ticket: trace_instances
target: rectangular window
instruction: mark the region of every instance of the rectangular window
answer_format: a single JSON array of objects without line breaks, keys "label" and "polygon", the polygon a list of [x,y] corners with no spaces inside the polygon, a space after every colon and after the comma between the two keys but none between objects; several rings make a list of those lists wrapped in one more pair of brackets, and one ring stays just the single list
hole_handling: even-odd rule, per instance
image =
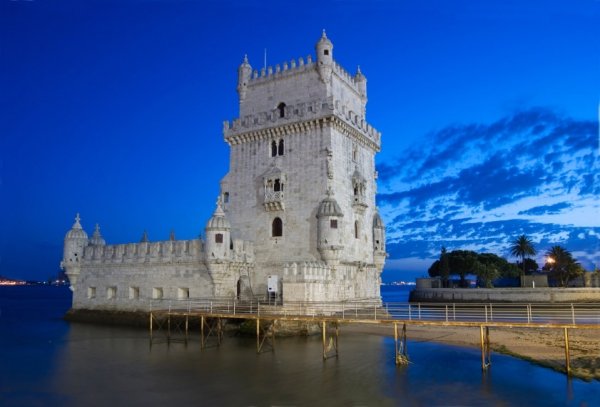
[{"label": "rectangular window", "polygon": [[129,287],[129,299],[139,300],[139,287]]},{"label": "rectangular window", "polygon": [[331,219],[330,222],[330,228],[335,229],[339,228],[338,227],[338,224],[337,219]]},{"label": "rectangular window", "polygon": [[182,300],[189,299],[189,288],[178,288],[178,299]]},{"label": "rectangular window", "polygon": [[162,299],[163,297],[163,288],[159,287],[154,287],[152,293],[152,298],[155,299]]},{"label": "rectangular window", "polygon": [[96,287],[88,287],[87,294],[88,299],[91,299],[96,298]]},{"label": "rectangular window", "polygon": [[218,233],[218,234],[215,235],[215,242],[218,243],[223,243],[223,234]]},{"label": "rectangular window", "polygon": [[106,293],[107,297],[107,299],[116,299],[117,287],[107,287]]}]

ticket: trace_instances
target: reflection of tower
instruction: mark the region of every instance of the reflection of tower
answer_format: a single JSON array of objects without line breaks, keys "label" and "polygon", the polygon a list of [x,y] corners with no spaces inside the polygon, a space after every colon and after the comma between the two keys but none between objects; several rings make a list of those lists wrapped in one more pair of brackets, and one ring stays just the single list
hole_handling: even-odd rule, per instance
[{"label": "reflection of tower", "polygon": [[80,218],[78,213],[75,218],[75,222],[72,227],[67,233],[64,240],[64,246],[63,259],[61,263],[61,269],[64,269],[67,276],[69,278],[71,291],[75,288],[80,271],[80,265],[82,260],[84,248],[88,245],[88,238],[87,234],[83,229],[80,223]]}]

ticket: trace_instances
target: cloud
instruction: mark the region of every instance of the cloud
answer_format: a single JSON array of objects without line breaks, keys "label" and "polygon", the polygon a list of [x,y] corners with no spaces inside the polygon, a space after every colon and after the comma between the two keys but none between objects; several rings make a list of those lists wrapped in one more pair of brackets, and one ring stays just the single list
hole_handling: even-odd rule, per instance
[{"label": "cloud", "polygon": [[442,245],[455,249],[484,250],[507,256],[511,240],[523,233],[532,236],[542,251],[549,245],[560,244],[583,255],[587,267],[600,262],[600,161],[597,149],[598,124],[592,121],[576,120],[542,107],[517,112],[490,124],[453,125],[427,136],[421,145],[415,145],[400,154],[397,160],[378,165],[380,188],[378,199],[383,217],[388,223],[389,251],[392,258],[402,263],[403,259],[435,259]]}]

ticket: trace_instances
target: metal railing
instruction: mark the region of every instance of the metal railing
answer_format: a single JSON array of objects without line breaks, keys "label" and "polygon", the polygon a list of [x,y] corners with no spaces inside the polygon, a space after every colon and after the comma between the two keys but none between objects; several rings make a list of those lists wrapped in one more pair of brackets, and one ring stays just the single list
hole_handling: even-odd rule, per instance
[{"label": "metal railing", "polygon": [[570,324],[600,325],[600,303],[477,303],[381,303],[373,300],[338,302],[291,302],[287,301],[282,304],[262,298],[247,300],[240,300],[228,298],[208,298],[206,299],[172,300],[155,301],[151,307],[155,311],[199,313],[237,316],[278,317],[331,317],[339,320],[408,321],[466,322],[485,323],[515,323],[561,325]]}]

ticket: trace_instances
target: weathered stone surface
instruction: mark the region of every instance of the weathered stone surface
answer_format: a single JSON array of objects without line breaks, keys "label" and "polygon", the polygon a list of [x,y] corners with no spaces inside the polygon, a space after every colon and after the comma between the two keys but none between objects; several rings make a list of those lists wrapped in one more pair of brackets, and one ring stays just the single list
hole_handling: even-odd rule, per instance
[{"label": "weathered stone surface", "polygon": [[259,72],[254,71],[246,57],[238,71],[239,118],[223,125],[224,140],[230,145],[230,170],[221,182],[221,190],[216,210],[206,224],[204,240],[174,240],[150,242],[145,233],[140,243],[107,245],[97,227],[91,240],[81,226],[79,217],[65,238],[63,266],[72,283],[74,309],[139,311],[168,306],[179,300],[213,297],[246,298],[268,295],[267,284],[269,276],[278,276],[277,295],[286,303],[297,301],[338,301],[359,299],[380,301],[380,276],[385,260],[385,229],[375,206],[376,182],[375,155],[380,149],[380,133],[366,122],[366,77],[359,71],[352,76],[333,60],[333,45],[324,34],[316,45],[317,57],[301,59]]}]

